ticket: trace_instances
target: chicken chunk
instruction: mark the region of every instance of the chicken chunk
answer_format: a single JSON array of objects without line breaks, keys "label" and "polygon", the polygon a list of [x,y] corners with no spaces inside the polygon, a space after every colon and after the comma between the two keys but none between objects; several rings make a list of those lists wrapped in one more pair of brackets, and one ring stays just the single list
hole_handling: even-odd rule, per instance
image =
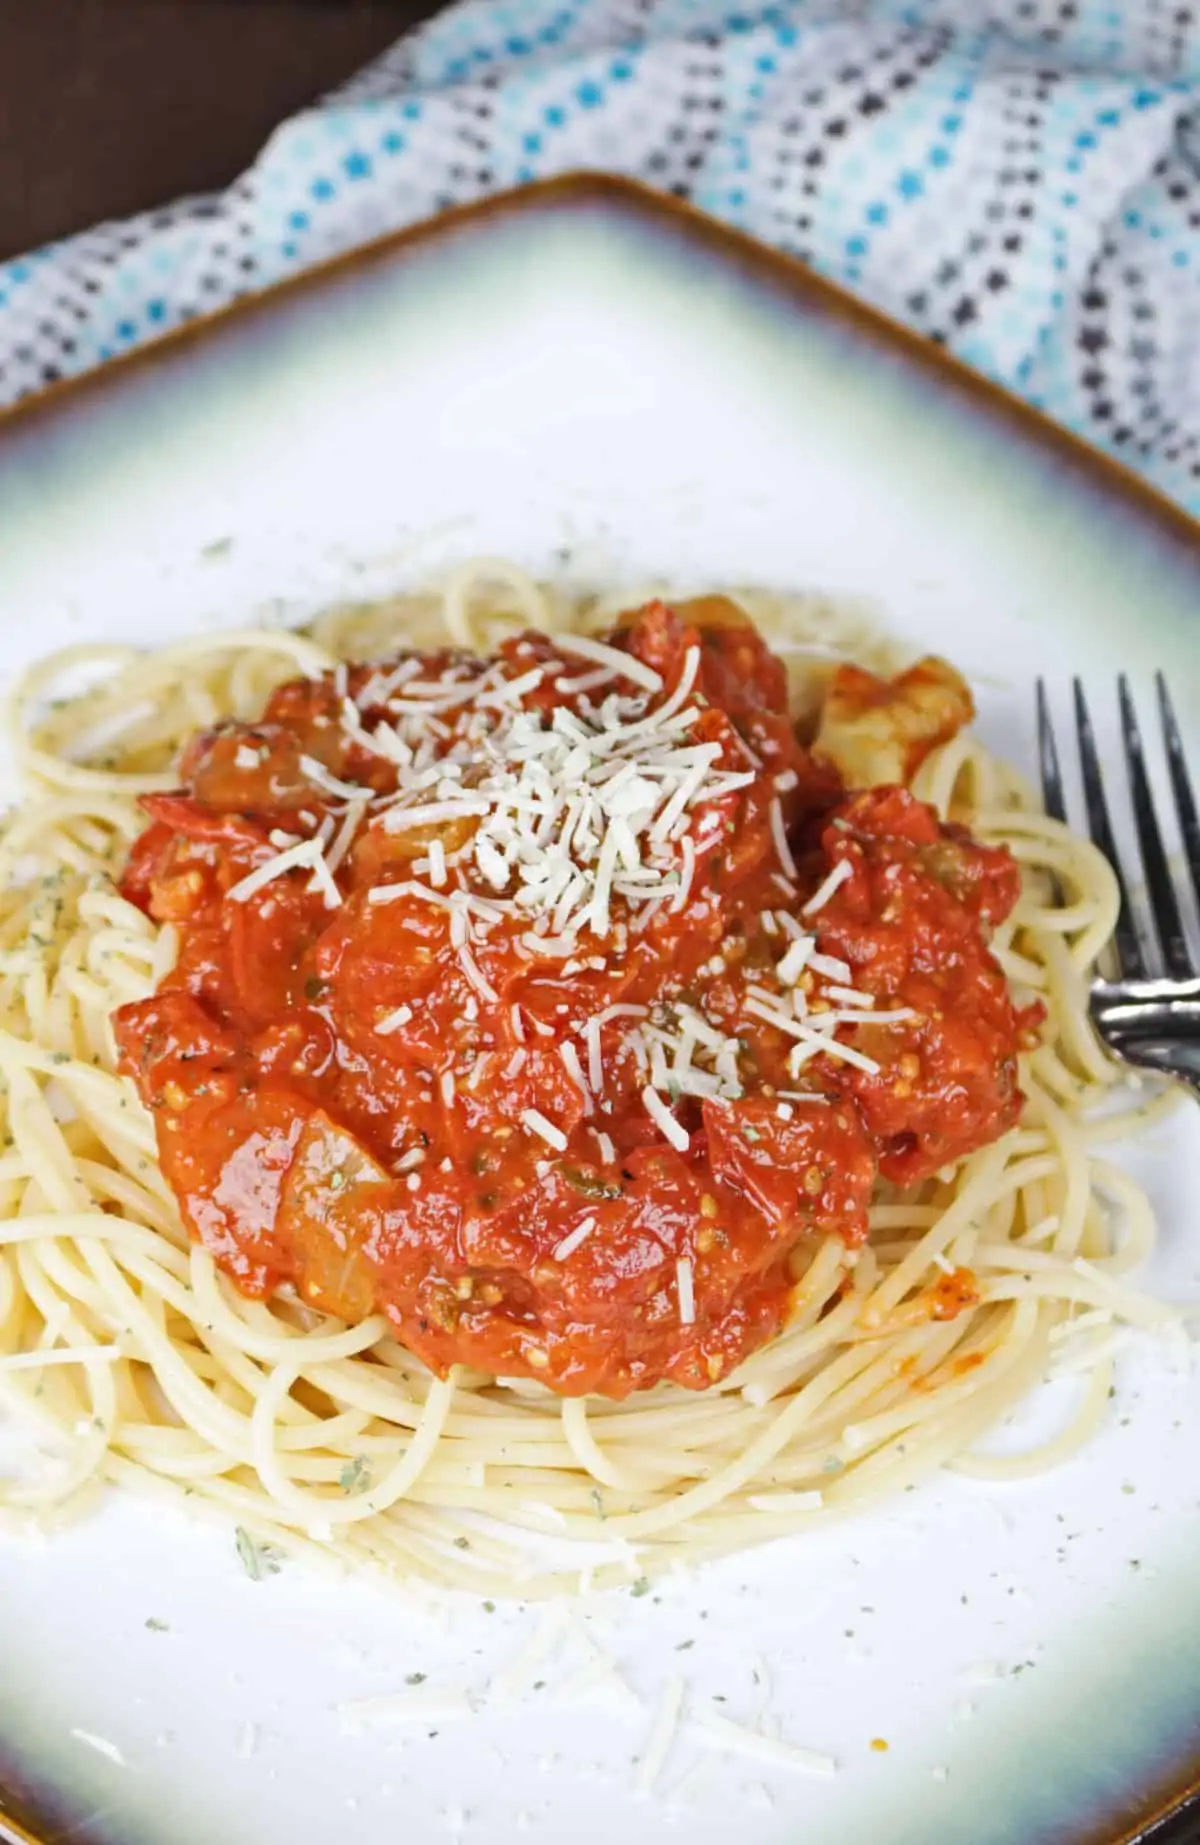
[{"label": "chicken chunk", "polygon": [[826,696],[813,749],[814,757],[835,767],[848,789],[855,789],[894,783],[908,784],[932,748],[953,738],[975,715],[969,688],[956,670],[942,658],[927,656],[889,680],[850,664],[837,669]]}]

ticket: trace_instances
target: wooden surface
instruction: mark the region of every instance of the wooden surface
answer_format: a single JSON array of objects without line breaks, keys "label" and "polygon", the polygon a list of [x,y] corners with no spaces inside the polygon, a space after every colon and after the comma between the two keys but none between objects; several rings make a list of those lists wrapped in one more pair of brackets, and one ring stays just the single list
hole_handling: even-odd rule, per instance
[{"label": "wooden surface", "polygon": [[0,0],[0,259],[95,223],[224,186],[250,161],[276,122],[343,80],[436,6],[423,0]]}]

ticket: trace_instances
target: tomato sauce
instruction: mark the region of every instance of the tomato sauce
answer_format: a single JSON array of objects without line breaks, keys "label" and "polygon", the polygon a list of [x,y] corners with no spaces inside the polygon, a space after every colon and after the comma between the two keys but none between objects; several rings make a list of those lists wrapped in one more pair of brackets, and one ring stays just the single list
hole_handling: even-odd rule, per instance
[{"label": "tomato sauce", "polygon": [[[664,1379],[704,1389],[783,1325],[798,1268],[828,1232],[861,1244],[877,1176],[912,1183],[996,1137],[1018,1119],[1017,1050],[1035,1020],[1016,1011],[986,940],[1019,891],[1014,861],[938,820],[900,786],[848,794],[793,734],[782,667],[733,606],[712,599],[675,610],[651,604],[611,638],[634,678],[595,664],[537,634],[508,641],[491,664],[448,651],[288,683],[270,698],[258,723],[220,725],[187,749],[178,794],[144,798],[149,824],[129,857],[124,894],[180,934],[179,962],[152,997],[115,1014],[121,1060],[154,1117],[161,1160],[189,1228],[245,1293],[262,1298],[290,1282],[302,1299],[353,1321],[377,1310],[436,1373],[456,1364],[616,1398]],[[465,735],[503,736],[515,710],[534,732],[589,719],[610,693],[651,717],[679,693],[692,710],[681,747],[710,746],[707,776],[671,835],[681,867],[665,899],[613,898],[609,931],[582,928],[571,952],[550,953],[557,925],[479,877],[481,800],[467,813],[490,745],[464,752]],[[415,723],[430,762],[429,803],[389,830]],[[781,985],[780,961],[802,936],[819,962]],[[327,870],[307,859],[253,881],[281,852],[314,852],[323,839]],[[450,896],[461,884],[478,900],[469,931]],[[684,1038],[691,1063],[680,1080],[662,1072]],[[830,1011],[849,1014],[824,1041],[811,1035]],[[833,887],[810,918],[803,908],[840,865]],[[412,714],[430,687],[429,722]]]}]

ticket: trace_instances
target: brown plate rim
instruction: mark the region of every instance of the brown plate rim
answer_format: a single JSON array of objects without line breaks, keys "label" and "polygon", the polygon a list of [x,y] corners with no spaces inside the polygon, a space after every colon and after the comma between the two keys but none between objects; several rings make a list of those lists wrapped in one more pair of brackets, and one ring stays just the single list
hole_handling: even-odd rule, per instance
[{"label": "brown plate rim", "polygon": [[[678,197],[620,174],[573,171],[451,208],[425,221],[381,236],[218,309],[202,314],[84,373],[61,379],[0,410],[0,462],[6,437],[72,404],[98,398],[133,374],[145,372],[230,323],[269,318],[280,302],[318,292],[343,276],[389,262],[404,252],[433,244],[460,230],[541,207],[596,203],[669,224],[741,272],[750,274],[798,303],[813,306],[906,361],[1036,445],[1056,455],[1118,499],[1133,505],[1154,527],[1200,557],[1200,521],[1120,459],[1097,448],[919,333],[814,271],[799,258],[772,247]],[[1123,1829],[1095,1831],[1085,1845],[1197,1845],[1200,1840],[1200,1771],[1193,1771],[1185,1785],[1151,1791],[1141,1811]],[[0,1782],[0,1845],[54,1845],[57,1832]]]}]

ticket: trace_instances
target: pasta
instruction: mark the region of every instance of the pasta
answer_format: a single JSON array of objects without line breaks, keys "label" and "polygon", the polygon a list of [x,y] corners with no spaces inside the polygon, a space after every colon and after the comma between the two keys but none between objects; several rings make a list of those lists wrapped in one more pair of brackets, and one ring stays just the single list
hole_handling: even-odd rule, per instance
[{"label": "pasta", "polygon": [[[985,843],[1007,845],[1022,869],[1022,897],[992,946],[1015,992],[1047,1008],[1040,1044],[1023,1058],[1024,1117],[1002,1139],[910,1190],[881,1185],[870,1208],[870,1241],[852,1262],[840,1238],[828,1236],[802,1277],[788,1327],[710,1389],[694,1395],[666,1382],[622,1400],[558,1397],[535,1382],[455,1369],[442,1380],[397,1342],[381,1315],[347,1326],[283,1293],[266,1302],[244,1298],[186,1232],[156,1158],[153,1123],[116,1065],[110,1013],[148,994],[173,961],[174,937],[117,894],[114,881],[141,826],[137,796],[176,785],[172,764],[189,734],[223,716],[254,717],[272,685],[411,644],[482,647],[515,626],[594,632],[637,596],[583,598],[539,585],[511,566],[488,559],[455,572],[439,592],[325,616],[308,634],[251,630],[198,637],[146,654],[107,645],[75,648],[32,669],[11,695],[10,734],[24,790],[0,837],[0,1396],[16,1404],[39,1433],[40,1465],[0,1481],[0,1507],[9,1518],[53,1522],[86,1506],[106,1481],[175,1497],[243,1527],[251,1542],[411,1582],[526,1598],[629,1581],[810,1527],[888,1497],[945,1466],[994,1480],[1057,1464],[1101,1424],[1122,1329],[1164,1327],[1169,1312],[1126,1280],[1154,1243],[1147,1199],[1098,1149],[1171,1106],[1170,1091],[1130,1091],[1095,1040],[1087,1019],[1086,982],[1116,920],[1115,879],[1095,848],[1043,814],[1023,778],[966,734],[931,752],[913,791]],[[740,599],[788,663],[799,708],[834,658],[889,666],[891,646],[833,605],[748,592]],[[983,1439],[1046,1375],[1077,1375],[1078,1403],[1068,1425],[1034,1451],[999,1458]],[[930,1317],[927,1289],[947,1270],[971,1270],[980,1298],[950,1318]]]}]

